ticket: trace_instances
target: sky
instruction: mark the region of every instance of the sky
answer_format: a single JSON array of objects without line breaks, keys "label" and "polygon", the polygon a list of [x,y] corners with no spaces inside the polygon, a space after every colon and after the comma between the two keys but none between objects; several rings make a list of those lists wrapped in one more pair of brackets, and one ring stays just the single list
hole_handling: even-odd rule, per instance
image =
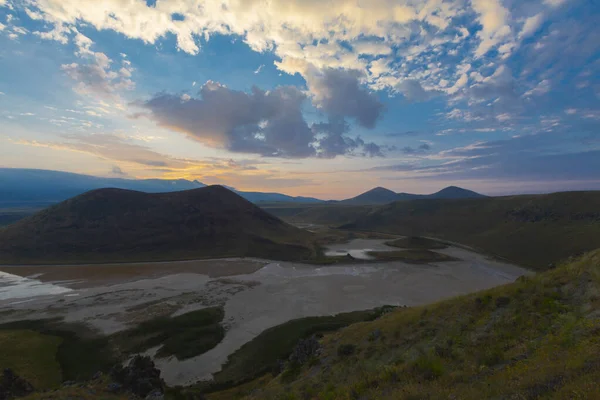
[{"label": "sky", "polygon": [[241,190],[271,191],[331,199],[347,198],[378,185],[400,192],[429,193],[454,184],[490,195],[600,189],[600,5],[596,0],[25,0],[0,0],[0,167],[52,169],[100,176],[129,178],[196,179],[207,184],[225,184]]}]

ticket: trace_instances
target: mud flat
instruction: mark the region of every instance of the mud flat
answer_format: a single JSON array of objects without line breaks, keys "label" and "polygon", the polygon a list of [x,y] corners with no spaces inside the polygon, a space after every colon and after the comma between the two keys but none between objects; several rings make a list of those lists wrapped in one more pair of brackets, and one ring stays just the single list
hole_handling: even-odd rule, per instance
[{"label": "mud flat", "polygon": [[[450,247],[439,251],[462,260],[418,265],[394,262],[325,266],[248,259],[206,260],[195,262],[147,263],[140,265],[126,264],[48,267],[1,267],[1,271],[27,277],[42,284],[66,288],[63,292],[45,293],[26,299],[5,297],[0,303],[0,311],[3,320],[60,316],[67,320],[84,322],[104,333],[116,332],[152,317],[179,314],[208,306],[221,305],[225,311],[224,324],[227,332],[223,341],[213,349],[199,356],[182,361],[172,358],[156,360],[167,383],[171,385],[183,385],[210,378],[234,351],[266,329],[297,318],[368,309],[384,305],[419,305],[511,282],[528,271],[461,248]],[[329,251],[349,249],[361,251],[383,250],[385,240],[362,240],[349,243]]]}]

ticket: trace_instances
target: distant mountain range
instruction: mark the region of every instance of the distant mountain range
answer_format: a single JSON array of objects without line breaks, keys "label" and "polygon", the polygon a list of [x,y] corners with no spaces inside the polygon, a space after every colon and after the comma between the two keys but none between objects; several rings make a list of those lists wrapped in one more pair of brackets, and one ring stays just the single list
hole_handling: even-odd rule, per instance
[{"label": "distant mountain range", "polygon": [[[59,171],[32,169],[0,168],[0,207],[45,206],[56,203],[95,189],[106,188],[113,188],[131,190],[149,193],[159,193],[172,192],[202,188],[205,184],[197,180],[130,179],[120,178],[106,178]],[[331,203],[362,205],[371,204],[375,205],[389,203],[395,201],[427,198],[454,199],[486,197],[472,191],[452,186],[435,193],[428,195],[423,195],[404,193],[397,193],[385,188],[378,187],[352,198],[340,201],[327,201]],[[227,187],[248,201],[255,203],[273,203],[277,202],[298,203],[320,203],[325,201],[316,198],[300,196],[296,197],[274,192],[246,192]]]},{"label": "distant mountain range", "polygon": [[[0,207],[10,207],[27,205],[42,206],[59,202],[94,189],[107,188],[114,188],[132,190],[151,193],[171,192],[194,189],[205,187],[205,184],[196,180],[191,181],[183,179],[174,180],[148,179],[141,180],[118,178],[107,178],[57,171],[32,169],[0,168]],[[280,202],[309,203],[320,202],[321,200],[309,197],[295,197],[278,193],[244,192],[229,188],[244,198],[254,203],[263,202]]]},{"label": "distant mountain range", "polygon": [[485,196],[476,192],[458,187],[454,186],[449,186],[435,193],[427,195],[423,195],[406,193],[397,193],[385,188],[379,187],[372,189],[353,198],[340,201],[343,204],[361,205],[374,204],[384,204],[402,200],[431,199],[457,199],[480,198],[484,198]]},{"label": "distant mountain range", "polygon": [[222,186],[209,186],[203,188],[167,193],[148,193],[119,189],[99,189],[90,191],[50,207],[0,230],[0,263],[52,263],[168,260],[231,256],[245,256],[295,260],[306,259],[312,255],[312,233],[287,224]]}]

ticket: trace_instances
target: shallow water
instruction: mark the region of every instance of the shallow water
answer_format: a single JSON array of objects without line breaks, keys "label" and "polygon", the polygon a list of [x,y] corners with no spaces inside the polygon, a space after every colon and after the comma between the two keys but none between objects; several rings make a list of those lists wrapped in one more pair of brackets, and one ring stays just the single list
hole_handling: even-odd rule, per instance
[{"label": "shallow water", "polygon": [[68,292],[72,289],[50,283],[44,283],[36,279],[22,277],[4,272],[0,272],[0,300],[17,299],[27,299],[38,296],[59,294]]},{"label": "shallow water", "polygon": [[[0,309],[12,310],[12,320],[48,317],[50,311],[52,316],[63,316],[67,322],[83,322],[107,334],[122,330],[144,319],[182,313],[213,306],[224,306],[225,312],[224,325],[228,333],[220,344],[202,355],[182,361],[172,358],[155,360],[166,382],[171,385],[184,385],[211,378],[233,352],[265,330],[296,318],[334,314],[389,305],[419,305],[508,283],[529,272],[461,248],[450,247],[439,251],[461,261],[415,265],[398,262],[336,264],[331,266],[320,266],[264,260],[236,260],[240,265],[229,274],[210,277],[204,273],[228,267],[224,260],[204,260],[194,268],[178,268],[187,262],[155,263],[154,269],[138,268],[133,275],[112,275],[111,280],[104,279],[112,266],[80,266],[63,270],[78,272],[75,276],[60,274],[48,279],[47,267],[31,268],[26,278],[0,272]],[[356,257],[371,251],[389,251],[398,249],[385,245],[385,240],[358,239],[347,243],[330,246],[328,253],[337,255],[349,253]],[[90,281],[88,285],[72,285],[79,279],[85,279],[85,275],[78,274],[86,268],[106,268],[102,281]],[[32,278],[42,272],[49,283],[45,284]],[[164,275],[156,272],[159,267],[164,270]],[[73,292],[61,285],[74,287]],[[41,294],[58,294],[54,296],[41,296]],[[115,268],[132,268],[127,265]]]},{"label": "shallow water", "polygon": [[395,251],[399,249],[392,247],[386,245],[384,240],[376,239],[355,239],[347,243],[341,244],[334,244],[326,247],[325,256],[344,256],[349,255],[356,259],[367,260],[373,260],[374,258],[367,253],[374,251]]}]

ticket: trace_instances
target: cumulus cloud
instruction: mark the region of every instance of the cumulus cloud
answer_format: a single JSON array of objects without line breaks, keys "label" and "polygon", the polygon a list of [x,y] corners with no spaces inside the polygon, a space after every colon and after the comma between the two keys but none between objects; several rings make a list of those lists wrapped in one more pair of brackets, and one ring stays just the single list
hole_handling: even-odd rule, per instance
[{"label": "cumulus cloud", "polygon": [[479,21],[482,26],[482,30],[477,33],[481,41],[475,52],[476,57],[480,57],[484,55],[510,35],[511,31],[508,21],[510,17],[510,13],[502,4],[501,0],[472,0],[473,9],[481,16]]},{"label": "cumulus cloud", "polygon": [[62,70],[72,79],[76,82],[75,91],[79,93],[88,95],[92,94],[104,97],[109,97],[122,90],[129,90],[133,89],[135,85],[131,79],[131,65],[125,61],[121,68],[116,69],[111,66],[113,62],[106,54],[99,52],[94,53],[89,50],[89,47],[84,44],[81,49],[82,54],[91,54],[91,58],[89,62],[85,63],[77,63],[65,64],[61,66]]},{"label": "cumulus cloud", "polygon": [[[373,117],[368,112],[365,118],[353,108],[338,107],[325,95],[322,105],[330,117],[328,123],[317,123],[309,126],[302,113],[302,106],[307,98],[306,94],[297,88],[288,86],[279,87],[267,92],[253,86],[250,93],[230,89],[216,82],[209,81],[199,90],[200,97],[183,100],[181,96],[164,93],[159,94],[139,105],[148,112],[147,116],[162,126],[185,133],[194,139],[208,146],[226,149],[233,152],[258,154],[262,156],[301,158],[317,156],[328,157],[351,153],[364,148],[366,144],[360,138],[352,139],[346,135],[349,128],[343,117],[348,115],[365,124],[375,123]],[[368,151],[369,155],[374,155],[375,151],[371,144]]]},{"label": "cumulus cloud", "polygon": [[328,114],[338,118],[348,117],[353,118],[362,126],[368,128],[374,127],[383,110],[383,105],[375,95],[360,85],[359,79],[363,76],[361,72],[356,70],[345,70],[328,68],[322,71],[318,71],[310,67],[306,74],[307,84],[313,96],[313,102],[315,106],[321,109]]},{"label": "cumulus cloud", "polygon": [[417,102],[425,101],[429,100],[434,97],[441,94],[442,92],[438,90],[425,90],[420,83],[416,80],[404,80],[395,87],[397,91],[403,94],[406,99]]},{"label": "cumulus cloud", "polygon": [[[453,77],[441,67],[419,69],[441,56],[459,56],[465,59],[487,56],[490,50],[497,49],[502,57],[507,56],[518,44],[518,34],[526,35],[539,25],[543,11],[557,5],[561,0],[534,0],[526,7],[534,12],[523,16],[518,2],[503,2],[499,0],[423,0],[371,0],[367,2],[352,0],[334,0],[326,2],[300,0],[244,1],[219,2],[206,0],[190,1],[183,0],[159,1],[151,5],[144,1],[106,0],[99,2],[88,2],[77,0],[39,0],[28,7],[53,28],[49,31],[39,33],[63,42],[68,30],[80,24],[86,24],[100,30],[113,30],[129,37],[153,44],[170,34],[175,35],[178,49],[193,55],[201,51],[199,37],[209,41],[212,35],[238,35],[254,50],[260,52],[271,51],[282,61],[275,64],[284,72],[292,73],[300,72],[307,81],[312,71],[292,69],[289,60],[299,60],[314,67],[323,73],[328,69],[360,70],[373,90],[392,89],[400,82],[411,79],[417,80],[425,87],[440,90],[444,88],[438,82],[464,80],[461,73]],[[397,55],[403,56],[403,61],[398,61]]]}]

